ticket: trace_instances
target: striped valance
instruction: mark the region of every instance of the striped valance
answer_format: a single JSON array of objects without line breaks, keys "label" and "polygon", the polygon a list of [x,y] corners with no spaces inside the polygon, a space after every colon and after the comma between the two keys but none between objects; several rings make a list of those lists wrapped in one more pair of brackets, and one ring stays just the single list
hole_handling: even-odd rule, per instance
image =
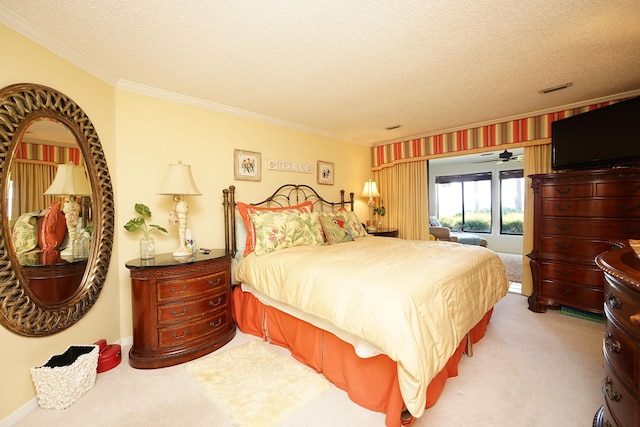
[{"label": "striped valance", "polygon": [[82,164],[82,157],[80,149],[76,147],[63,147],[51,145],[39,144],[24,142],[20,142],[16,150],[15,157],[17,159],[28,160],[33,160],[49,162],[61,164],[67,164],[71,162],[76,165]]},{"label": "striped valance", "polygon": [[411,159],[428,158],[444,154],[524,142],[537,140],[551,137],[551,122],[609,105],[622,100],[616,100],[584,106],[577,108],[549,113],[536,116],[487,125],[474,128],[433,135],[376,146],[372,148],[372,167],[376,170],[399,161],[405,161]]}]

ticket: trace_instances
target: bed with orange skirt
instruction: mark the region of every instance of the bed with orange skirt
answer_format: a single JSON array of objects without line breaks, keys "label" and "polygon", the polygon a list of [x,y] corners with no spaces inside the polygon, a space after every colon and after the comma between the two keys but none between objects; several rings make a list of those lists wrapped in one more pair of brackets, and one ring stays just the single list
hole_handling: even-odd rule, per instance
[{"label": "bed with orange skirt", "polygon": [[393,427],[408,424],[436,402],[442,391],[447,378],[457,375],[457,366],[464,352],[470,353],[471,345],[483,337],[496,302],[506,294],[508,285],[504,268],[498,256],[488,249],[447,242],[405,241],[400,239],[368,236],[353,211],[353,193],[350,202],[345,202],[343,191],[340,202],[328,202],[310,187],[302,185],[284,185],[262,203],[250,204],[235,201],[235,187],[223,190],[227,250],[237,256],[238,263],[234,267],[235,285],[232,298],[233,316],[240,330],[289,349],[296,359],[321,373],[336,386],[346,391],[351,400],[368,409],[386,414],[386,426]]}]

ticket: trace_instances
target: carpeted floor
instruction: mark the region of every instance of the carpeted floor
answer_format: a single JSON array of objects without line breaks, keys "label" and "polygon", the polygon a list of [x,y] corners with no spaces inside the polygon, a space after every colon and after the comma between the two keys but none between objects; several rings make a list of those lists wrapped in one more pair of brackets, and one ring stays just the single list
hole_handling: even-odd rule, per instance
[{"label": "carpeted floor", "polygon": [[[459,367],[459,376],[448,380],[444,391],[437,404],[416,421],[413,427],[456,427],[460,426],[491,427],[590,426],[596,410],[603,404],[602,386],[603,376],[602,339],[604,324],[562,315],[558,310],[550,310],[542,315],[527,310],[527,297],[510,293],[496,305],[485,337],[474,346],[474,357],[462,357]],[[47,426],[53,427],[96,426],[151,426],[236,427],[223,411],[210,401],[196,381],[186,373],[183,365],[160,369],[143,370],[130,368],[127,361],[129,345],[123,346],[123,363],[109,371],[99,374],[94,387],[66,410],[47,410],[36,407],[18,422],[5,424],[16,427]],[[384,427],[384,415],[366,410],[350,401],[345,392],[332,385],[328,391],[281,423],[278,427]],[[237,336],[218,353],[258,339],[238,332]],[[287,350],[276,348],[287,355]]]}]

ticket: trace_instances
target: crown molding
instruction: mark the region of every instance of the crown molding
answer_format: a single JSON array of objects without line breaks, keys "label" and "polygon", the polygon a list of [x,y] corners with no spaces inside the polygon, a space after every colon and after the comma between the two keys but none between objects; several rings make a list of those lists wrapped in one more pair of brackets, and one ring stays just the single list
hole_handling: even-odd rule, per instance
[{"label": "crown molding", "polygon": [[0,4],[0,22],[36,43],[75,65],[111,86],[115,87],[118,78],[100,66],[66,45],[53,38],[16,14]]},{"label": "crown molding", "polygon": [[117,89],[156,98],[200,108],[245,118],[269,124],[301,131],[333,139],[336,139],[356,144],[360,143],[358,141],[350,140],[335,134],[310,127],[272,117],[225,105],[195,97],[181,94],[126,80],[120,79],[116,86]]}]

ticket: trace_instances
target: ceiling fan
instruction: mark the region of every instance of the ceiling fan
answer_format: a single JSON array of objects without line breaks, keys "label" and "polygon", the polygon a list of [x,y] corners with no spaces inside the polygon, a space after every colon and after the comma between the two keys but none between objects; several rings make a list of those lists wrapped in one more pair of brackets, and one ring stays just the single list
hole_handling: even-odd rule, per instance
[{"label": "ceiling fan", "polygon": [[[485,160],[479,163],[490,162],[494,162],[497,164],[504,163],[512,161],[518,162],[522,162],[524,158],[524,155],[515,155],[511,152],[505,149],[504,151],[499,154],[497,159]],[[493,156],[495,153],[484,153],[480,156]]]}]

